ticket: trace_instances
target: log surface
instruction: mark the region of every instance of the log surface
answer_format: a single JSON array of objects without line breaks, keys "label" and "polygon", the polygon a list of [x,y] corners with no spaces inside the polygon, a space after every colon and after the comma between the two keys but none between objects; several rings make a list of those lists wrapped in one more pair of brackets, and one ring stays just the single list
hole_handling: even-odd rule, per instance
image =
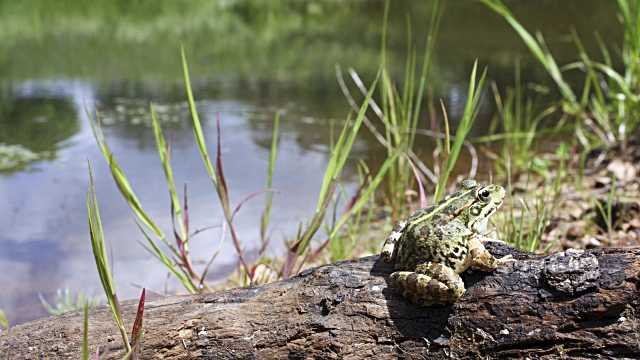
[{"label": "log surface", "polygon": [[[622,249],[601,249],[582,252],[572,250],[543,257],[520,252],[501,244],[491,243],[486,246],[496,257],[511,254],[518,260],[492,273],[468,272],[462,275],[468,290],[460,301],[450,306],[419,307],[406,302],[396,290],[387,287],[387,278],[393,269],[375,256],[328,265],[308,270],[290,279],[254,288],[238,289],[203,295],[170,297],[146,303],[142,359],[275,359],[446,358],[640,358],[640,291],[640,248]],[[0,359],[79,358],[82,338],[82,313],[72,313],[60,316],[45,318],[14,327],[9,334],[0,334]],[[101,352],[100,359],[119,359],[123,355],[121,342],[110,311],[104,306],[91,311],[89,327],[90,348]],[[135,316],[136,300],[123,303],[123,312],[129,329]]]}]

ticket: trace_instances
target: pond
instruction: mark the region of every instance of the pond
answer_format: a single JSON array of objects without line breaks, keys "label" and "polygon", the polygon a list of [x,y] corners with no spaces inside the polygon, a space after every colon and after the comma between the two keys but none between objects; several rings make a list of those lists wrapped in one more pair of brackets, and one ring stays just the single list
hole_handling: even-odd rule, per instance
[{"label": "pond", "polygon": [[[112,1],[83,2],[42,0],[30,2],[0,1],[0,230],[0,306],[13,324],[47,315],[38,298],[52,302],[59,288],[99,296],[102,292],[91,252],[84,203],[88,184],[88,161],[94,167],[97,193],[120,298],[136,297],[141,287],[160,293],[180,291],[178,284],[167,280],[166,270],[137,243],[142,240],[131,212],[119,194],[91,133],[91,115],[98,109],[107,141],[124,169],[147,212],[170,230],[170,204],[148,114],[149,102],[156,104],[172,150],[173,163],[177,184],[187,184],[192,229],[219,225],[222,217],[215,192],[205,172],[194,141],[181,79],[180,44],[184,45],[189,58],[196,97],[212,152],[215,145],[215,118],[221,117],[224,168],[234,204],[246,195],[264,188],[273,116],[282,112],[281,139],[274,180],[275,196],[271,231],[271,254],[282,254],[283,240],[292,237],[299,222],[312,216],[332,136],[350,111],[336,80],[335,65],[355,69],[369,81],[378,69],[384,5],[383,1],[217,1],[144,2]],[[515,59],[519,59],[524,80],[548,85],[547,76],[505,22],[474,1],[448,1],[442,22],[430,87],[434,99],[443,99],[454,122],[462,112],[469,73],[475,59],[487,66],[489,79],[503,85],[513,84]],[[596,50],[595,31],[608,43],[617,43],[621,36],[615,14],[615,3],[596,0],[536,1],[515,0],[506,2],[529,29],[540,29],[561,64],[575,59],[576,52],[569,33],[575,28],[591,52]],[[407,17],[411,19],[412,36],[422,44],[428,27],[429,2],[392,0],[389,22],[389,55],[399,78],[407,44]],[[257,198],[244,205],[236,220],[243,246],[250,255],[259,247],[259,222],[264,200]],[[378,143],[363,129],[343,178],[347,190],[354,190],[355,160],[362,159],[375,166],[385,154]],[[219,245],[221,230],[215,227],[193,238],[192,253],[197,262],[205,262]],[[211,271],[211,280],[222,279],[234,269],[236,260],[232,244],[226,239]],[[487,94],[473,135],[482,135],[493,115],[492,97]],[[418,146],[429,150],[433,139],[419,138]]]}]

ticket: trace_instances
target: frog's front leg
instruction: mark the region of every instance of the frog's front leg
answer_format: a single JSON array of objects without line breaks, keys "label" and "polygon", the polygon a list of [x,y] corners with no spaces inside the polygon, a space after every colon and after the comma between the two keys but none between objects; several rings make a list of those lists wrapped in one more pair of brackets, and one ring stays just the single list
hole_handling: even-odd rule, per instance
[{"label": "frog's front leg", "polygon": [[393,229],[389,236],[387,237],[385,241],[381,252],[381,256],[384,261],[388,263],[391,262],[394,249],[396,244],[402,236],[408,221],[399,221]]},{"label": "frog's front leg", "polygon": [[474,269],[484,271],[492,271],[504,264],[515,261],[510,254],[501,258],[497,259],[490,253],[485,248],[481,242],[479,237],[475,236],[470,238],[469,249],[469,254],[471,261],[470,266]]},{"label": "frog's front leg", "polygon": [[402,290],[403,296],[413,303],[425,305],[452,303],[459,299],[465,292],[464,284],[461,278],[454,270],[447,266],[439,263],[425,262],[417,266],[415,271],[396,271],[390,275],[391,285]]}]

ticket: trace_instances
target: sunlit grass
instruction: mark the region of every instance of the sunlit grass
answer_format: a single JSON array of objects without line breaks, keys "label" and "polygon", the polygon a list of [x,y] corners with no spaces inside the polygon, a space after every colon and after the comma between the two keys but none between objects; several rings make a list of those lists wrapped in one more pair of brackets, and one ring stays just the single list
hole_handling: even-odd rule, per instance
[{"label": "sunlit grass", "polygon": [[483,90],[487,72],[486,67],[478,79],[477,76],[477,60],[473,66],[470,77],[466,103],[465,104],[464,111],[457,128],[453,141],[450,145],[448,130],[446,132],[446,139],[445,154],[446,158],[444,167],[439,177],[434,197],[434,202],[440,201],[444,195],[449,178],[459,157],[463,145],[470,131],[474,121],[478,114],[480,101]]},{"label": "sunlit grass", "polygon": [[207,173],[216,191],[226,224],[230,233],[233,245],[244,273],[248,278],[249,283],[252,282],[250,269],[244,254],[241,241],[233,223],[233,217],[227,184],[223,171],[221,148],[220,121],[218,116],[217,123],[217,143],[216,166],[214,167],[211,161],[206,145],[205,137],[203,132],[201,123],[192,91],[189,69],[184,48],[181,48],[181,54],[183,71],[185,88],[195,137],[201,157]]},{"label": "sunlit grass", "polygon": [[353,216],[359,216],[364,207],[371,199],[392,165],[396,161],[398,154],[393,154],[387,158],[373,178],[367,183],[363,183],[358,194],[337,220],[326,227],[327,237],[318,247],[316,251],[309,251],[311,241],[326,221],[326,216],[330,205],[335,199],[337,186],[344,167],[363,121],[378,80],[378,76],[370,87],[365,98],[354,119],[348,118],[343,126],[336,142],[331,149],[331,155],[323,176],[322,184],[319,193],[316,208],[310,220],[305,224],[300,224],[299,229],[293,241],[290,242],[288,255],[281,271],[282,277],[287,277],[298,271],[310,258],[329,246],[331,257],[335,260],[345,255],[346,244],[342,243],[349,240],[342,235],[343,226],[353,220]]},{"label": "sunlit grass", "polygon": [[83,309],[83,328],[82,347],[81,360],[89,360],[89,342],[88,338],[89,326],[89,314],[88,316],[89,308],[89,304],[85,302]]},{"label": "sunlit grass", "polygon": [[602,201],[594,198],[592,201],[593,202],[593,206],[597,211],[604,224],[605,230],[609,237],[609,238],[613,238],[613,234],[614,228],[616,224],[614,224],[614,205],[617,199],[616,196],[616,185],[615,178],[613,178],[613,182],[607,195],[606,201]]},{"label": "sunlit grass", "polygon": [[567,103],[567,109],[572,113],[576,113],[580,111],[580,107],[576,96],[570,85],[564,78],[561,70],[547,46],[541,34],[539,34],[535,37],[521,25],[507,7],[503,4],[501,0],[480,0],[486,5],[504,18],[512,27],[522,39],[525,44],[537,60],[541,63],[557,85],[560,92]]},{"label": "sunlit grass", "polygon": [[[185,267],[180,265],[179,261],[181,254],[175,246],[169,242],[165,234],[151,217],[144,209],[132,187],[127,177],[108,146],[102,133],[99,123],[91,122],[94,136],[103,156],[107,162],[112,176],[122,196],[134,214],[139,228],[146,241],[143,246],[163,264],[181,283],[189,292],[194,293],[198,291],[197,285],[191,277]],[[160,246],[164,246],[170,250],[170,254],[166,254]],[[168,156],[164,159],[168,162]],[[96,122],[100,117],[97,115]],[[170,165],[164,165],[165,168]],[[154,124],[154,128],[158,125]]]},{"label": "sunlit grass", "polygon": [[260,232],[261,248],[260,254],[265,252],[269,241],[267,233],[271,216],[273,201],[273,177],[277,156],[279,140],[279,133],[280,113],[276,113],[272,131],[272,140],[270,148],[265,191],[266,191],[265,202],[265,206],[260,219]]},{"label": "sunlit grass", "polygon": [[333,195],[339,178],[345,165],[350,152],[362,123],[378,79],[376,79],[370,89],[356,117],[353,121],[348,118],[345,122],[341,132],[336,142],[331,149],[331,155],[324,173],[314,213],[311,219],[304,228],[300,236],[292,245],[291,250],[295,251],[298,255],[302,255],[307,249],[313,237],[321,226]]},{"label": "sunlit grass", "polygon": [[[300,223],[299,231],[289,243],[286,260],[279,274],[284,277],[290,276],[309,260],[311,243],[318,231],[325,225],[327,240],[319,245],[318,250],[330,249],[333,258],[344,257],[346,252],[335,250],[344,246],[341,229],[346,225],[353,229],[352,217],[358,220],[366,204],[370,203],[382,180],[397,156],[393,155],[384,162],[375,176],[366,177],[359,192],[350,205],[331,222],[326,219],[327,210],[332,201],[337,203],[339,196],[335,191],[356,139],[377,84],[377,78],[371,86],[363,103],[353,119],[349,118],[345,121],[339,136],[331,148],[331,152],[319,192],[315,211],[309,221]],[[196,272],[189,253],[189,218],[185,185],[184,201],[180,201],[171,165],[170,148],[166,141],[153,105],[150,105],[150,112],[158,153],[162,164],[171,204],[171,214],[175,244],[170,243],[159,226],[143,208],[127,178],[104,139],[99,124],[93,124],[94,135],[119,190],[136,217],[138,226],[146,240],[142,245],[164,264],[190,293],[209,290],[204,278],[219,251],[215,252],[201,274]],[[196,143],[206,172],[217,194],[224,218],[224,230],[229,233],[240,264],[240,283],[247,285],[254,283],[254,273],[259,265],[268,265],[262,257],[269,243],[268,230],[272,211],[273,193],[273,180],[279,137],[279,113],[275,116],[266,179],[265,204],[260,220],[260,233],[261,247],[257,261],[253,264],[246,258],[242,242],[235,227],[234,218],[244,203],[262,192],[252,193],[232,207],[227,180],[224,174],[221,147],[222,136],[219,115],[216,121],[217,145],[215,159],[209,154],[202,124],[193,92],[186,55],[183,48],[181,54],[185,89]]]},{"label": "sunlit grass", "polygon": [[[126,354],[124,359],[138,359],[138,355],[142,338],[143,329],[142,324],[144,312],[145,296],[145,289],[142,290],[131,334],[131,343],[126,331],[119,301],[116,293],[115,286],[109,266],[109,260],[106,251],[106,247],[104,235],[91,167],[89,167],[89,188],[87,192],[86,208],[87,206],[89,229],[92,249],[96,265],[106,298],[114,318],[115,323],[120,333]],[[88,314],[89,304],[85,301],[83,314],[84,318],[83,327],[82,358],[86,360],[89,356],[88,346]]]},{"label": "sunlit grass", "polygon": [[106,298],[121,336],[123,344],[127,352],[131,351],[129,340],[125,329],[119,302],[112,277],[107,254],[105,240],[94,184],[92,171],[90,167],[89,171],[90,179],[89,187],[87,194],[86,204],[91,243],[93,254],[98,272]]},{"label": "sunlit grass", "polygon": [[69,289],[65,288],[66,289],[58,289],[55,296],[50,304],[40,293],[39,296],[40,302],[48,313],[52,315],[60,315],[68,312],[80,310],[86,305],[92,308],[99,304],[99,299],[96,297],[90,297],[81,292],[79,292],[74,296]]},{"label": "sunlit grass", "polygon": [[500,146],[494,167],[499,175],[506,176],[507,166],[512,174],[522,174],[533,171],[544,177],[548,169],[547,163],[543,158],[539,157],[535,145],[542,136],[555,134],[556,130],[552,129],[547,131],[541,128],[541,122],[557,110],[552,106],[540,109],[535,99],[525,95],[525,89],[522,83],[519,62],[516,62],[515,79],[514,86],[507,88],[503,97],[495,82],[491,84],[496,110],[488,135],[473,140],[477,143],[490,142],[498,142]]},{"label": "sunlit grass", "polygon": [[4,312],[4,311],[0,309],[0,330],[8,330],[10,325],[5,313]]},{"label": "sunlit grass", "polygon": [[[610,146],[618,142],[625,145],[630,135],[635,133],[640,125],[640,97],[637,92],[640,88],[640,7],[640,2],[636,0],[619,0],[618,5],[621,16],[624,35],[621,60],[624,66],[621,73],[615,69],[607,46],[600,40],[603,62],[594,61],[587,53],[581,43],[577,34],[573,34],[580,60],[562,67],[558,65],[545,43],[541,35],[534,37],[520,23],[501,0],[481,0],[484,4],[504,18],[518,34],[534,56],[545,69],[554,81],[562,97],[562,112],[574,118],[577,138],[585,149],[600,145]],[[571,70],[578,70],[584,72],[584,86],[579,97],[564,78],[562,72]]]},{"label": "sunlit grass", "polygon": [[[427,84],[430,78],[436,40],[439,29],[444,7],[440,1],[436,0],[432,4],[430,11],[429,27],[422,56],[422,64],[417,63],[417,49],[413,46],[411,38],[412,32],[411,23],[407,20],[407,42],[408,46],[404,69],[403,85],[400,90],[392,79],[387,52],[387,27],[390,2],[386,2],[383,30],[381,61],[382,72],[380,85],[381,109],[380,119],[383,126],[384,141],[382,143],[386,149],[388,158],[400,154],[390,168],[385,183],[387,189],[386,200],[392,211],[392,218],[397,219],[406,211],[407,203],[406,191],[415,185],[411,162],[420,162],[421,160],[413,154],[417,128],[421,119],[423,101]],[[416,175],[421,177],[431,175],[420,172]],[[419,169],[425,169],[421,165]]]},{"label": "sunlit grass", "polygon": [[[517,248],[531,252],[545,252],[554,245],[554,238],[542,248],[544,236],[551,219],[561,202],[561,188],[568,178],[569,170],[567,166],[568,154],[567,145],[563,143],[558,146],[555,156],[556,159],[551,176],[540,176],[533,170],[534,158],[530,159],[529,169],[522,169],[522,174],[525,174],[525,180],[514,184],[513,177],[509,161],[507,164],[505,177],[507,182],[507,192],[511,195],[505,207],[496,217],[497,227],[503,239]],[[525,191],[521,193],[514,191],[514,185],[524,187]],[[537,188],[529,184],[539,184]]]}]

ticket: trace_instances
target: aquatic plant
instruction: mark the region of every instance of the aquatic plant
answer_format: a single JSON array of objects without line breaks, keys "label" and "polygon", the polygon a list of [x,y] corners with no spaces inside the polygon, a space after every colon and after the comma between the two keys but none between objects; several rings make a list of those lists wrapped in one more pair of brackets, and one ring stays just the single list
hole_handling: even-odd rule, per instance
[{"label": "aquatic plant", "polygon": [[96,297],[88,296],[80,291],[74,296],[69,288],[57,289],[56,293],[50,304],[41,293],[39,294],[39,298],[42,305],[50,315],[60,315],[64,313],[80,310],[85,306],[92,308],[99,304],[100,300]]},{"label": "aquatic plant", "polygon": [[0,143],[0,172],[14,170],[22,168],[28,164],[41,158],[39,154],[21,145],[12,145]]}]

